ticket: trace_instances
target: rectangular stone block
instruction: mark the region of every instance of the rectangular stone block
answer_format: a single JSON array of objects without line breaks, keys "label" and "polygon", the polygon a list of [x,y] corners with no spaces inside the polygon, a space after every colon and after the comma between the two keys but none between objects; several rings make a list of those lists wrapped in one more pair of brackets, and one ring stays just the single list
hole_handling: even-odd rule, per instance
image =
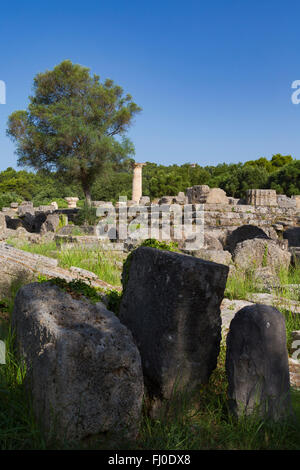
[{"label": "rectangular stone block", "polygon": [[131,331],[141,354],[145,382],[149,395],[155,402],[170,398],[175,387],[179,390],[186,387],[191,391],[201,384],[207,382],[211,373],[216,366],[221,337],[220,304],[223,298],[229,267],[186,255],[147,247],[139,247],[131,255],[128,271],[122,273],[126,283],[120,310],[120,319]]},{"label": "rectangular stone block", "polygon": [[246,191],[246,200],[247,204],[251,204],[259,206],[277,206],[277,200],[276,191],[271,189],[250,189]]}]

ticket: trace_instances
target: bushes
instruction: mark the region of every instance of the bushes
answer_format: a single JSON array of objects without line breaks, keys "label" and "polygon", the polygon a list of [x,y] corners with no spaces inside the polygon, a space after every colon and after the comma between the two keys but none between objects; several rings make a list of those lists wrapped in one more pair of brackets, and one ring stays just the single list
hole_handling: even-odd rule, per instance
[{"label": "bushes", "polygon": [[98,222],[98,218],[96,214],[97,209],[95,207],[91,207],[86,204],[85,203],[83,207],[79,209],[79,211],[76,216],[74,221],[76,225],[94,225]]},{"label": "bushes", "polygon": [[269,176],[268,183],[268,187],[276,190],[278,194],[285,194],[288,196],[300,194],[300,160],[296,160],[284,166],[280,169]]},{"label": "bushes", "polygon": [[48,198],[40,197],[40,195],[36,195],[38,196],[34,197],[32,202],[33,202],[34,207],[38,207],[44,205],[49,205],[53,202],[55,201],[58,205],[59,208],[67,208],[68,206],[67,202],[62,198],[58,198],[52,197],[54,198]]},{"label": "bushes", "polygon": [[[225,163],[214,166],[208,166],[202,167],[197,164],[192,167],[189,163],[166,166],[148,162],[143,171],[143,194],[153,199],[168,195],[175,195],[180,191],[185,191],[188,186],[207,184],[211,187],[218,187],[226,191],[228,196],[244,197],[246,190],[252,188],[269,188],[276,189],[277,193],[291,195],[300,193],[300,160],[293,160],[291,156],[284,156],[277,154],[270,160],[263,158],[242,163],[231,164]],[[10,193],[18,194],[21,199],[33,200],[36,206],[43,205],[56,200],[60,207],[66,207],[66,203],[63,198],[69,196],[78,196],[81,200],[77,206],[83,205],[83,192],[81,186],[75,182],[71,184],[63,180],[61,176],[54,173],[44,172],[35,173],[24,171],[17,171],[12,168],[0,172],[0,194]],[[116,202],[121,194],[131,200],[132,176],[132,170],[128,163],[124,165],[108,165],[97,178],[91,190],[93,200],[111,201]]]},{"label": "bushes", "polygon": [[0,209],[1,211],[3,207],[9,207],[12,202],[18,202],[18,203],[22,202],[23,198],[17,194],[13,192],[7,192],[9,193],[0,194]]}]

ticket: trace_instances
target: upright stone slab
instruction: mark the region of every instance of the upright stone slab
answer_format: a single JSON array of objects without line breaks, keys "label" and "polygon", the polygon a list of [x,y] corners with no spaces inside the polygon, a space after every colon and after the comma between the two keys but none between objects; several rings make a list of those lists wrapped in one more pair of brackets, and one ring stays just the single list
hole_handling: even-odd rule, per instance
[{"label": "upright stone slab", "polygon": [[12,318],[19,350],[26,362],[28,383],[31,387],[34,410],[47,436],[54,434],[58,440],[70,441],[110,434],[117,435],[119,440],[125,437],[133,438],[137,435],[143,395],[143,381],[140,354],[133,342],[131,334],[112,312],[108,311],[102,303],[93,304],[87,300],[78,300],[50,283],[33,283],[21,288],[17,294]]},{"label": "upright stone slab", "polygon": [[220,306],[223,296],[229,267],[174,252],[165,251],[147,247],[140,247],[131,253],[129,272],[123,274],[127,280],[120,309],[120,319],[131,331],[141,354],[145,383],[150,397],[157,401],[170,398],[175,386],[178,390],[185,387],[192,392],[199,384],[207,382],[211,373],[216,366],[221,337],[221,327]]},{"label": "upright stone slab", "polygon": [[255,411],[276,421],[291,415],[290,388],[288,358],[286,343],[286,337],[285,320],[281,313],[275,308],[267,305],[256,304],[247,306],[238,311],[231,323],[227,338],[226,371],[229,385],[228,392],[230,408],[234,414],[238,416],[251,414]]}]

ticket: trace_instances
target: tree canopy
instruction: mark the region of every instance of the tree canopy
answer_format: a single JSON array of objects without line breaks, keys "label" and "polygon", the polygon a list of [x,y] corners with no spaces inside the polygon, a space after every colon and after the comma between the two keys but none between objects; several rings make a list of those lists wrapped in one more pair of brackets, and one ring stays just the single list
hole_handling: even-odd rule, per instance
[{"label": "tree canopy", "polygon": [[[153,199],[168,195],[175,195],[180,191],[186,191],[187,187],[199,184],[207,184],[211,187],[219,187],[225,190],[228,196],[243,198],[247,189],[254,188],[268,188],[275,189],[278,194],[285,194],[289,196],[300,193],[300,160],[293,159],[289,160],[281,159],[282,166],[269,168],[262,160],[271,163],[273,159],[269,160],[260,158],[251,162],[232,164],[224,164],[202,167],[198,165],[193,166],[189,164],[165,166],[149,162],[143,169],[143,194],[149,196]],[[77,196],[82,200],[84,196],[83,189],[77,180],[67,183],[62,176],[55,172],[40,170],[34,173],[23,170],[17,171],[12,168],[8,168],[0,174],[0,208],[8,205],[12,202],[19,202],[24,199],[32,200],[35,206],[47,204],[55,200],[61,205],[66,204],[62,198],[69,196]],[[107,163],[100,174],[96,177],[92,188],[91,195],[93,200],[117,201],[120,195],[131,199],[132,181],[132,170],[130,158],[121,164]]]},{"label": "tree canopy", "polygon": [[37,74],[34,79],[33,96],[28,97],[30,102],[27,110],[16,111],[9,116],[7,133],[17,143],[18,164],[49,172],[54,172],[66,182],[75,182],[80,183],[86,199],[90,204],[92,188],[97,178],[103,170],[106,164],[118,164],[134,154],[133,144],[125,137],[134,117],[141,109],[133,101],[131,96],[124,93],[122,88],[109,79],[101,83],[98,75],[91,76],[89,69],[66,60],[58,65],[52,70]]}]

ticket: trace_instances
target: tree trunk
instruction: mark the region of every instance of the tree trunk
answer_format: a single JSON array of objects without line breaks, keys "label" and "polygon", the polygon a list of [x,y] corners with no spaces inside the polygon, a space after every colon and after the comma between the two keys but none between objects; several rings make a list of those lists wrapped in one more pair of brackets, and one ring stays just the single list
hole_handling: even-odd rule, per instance
[{"label": "tree trunk", "polygon": [[88,207],[91,207],[92,204],[91,193],[89,188],[84,188],[85,200]]}]

